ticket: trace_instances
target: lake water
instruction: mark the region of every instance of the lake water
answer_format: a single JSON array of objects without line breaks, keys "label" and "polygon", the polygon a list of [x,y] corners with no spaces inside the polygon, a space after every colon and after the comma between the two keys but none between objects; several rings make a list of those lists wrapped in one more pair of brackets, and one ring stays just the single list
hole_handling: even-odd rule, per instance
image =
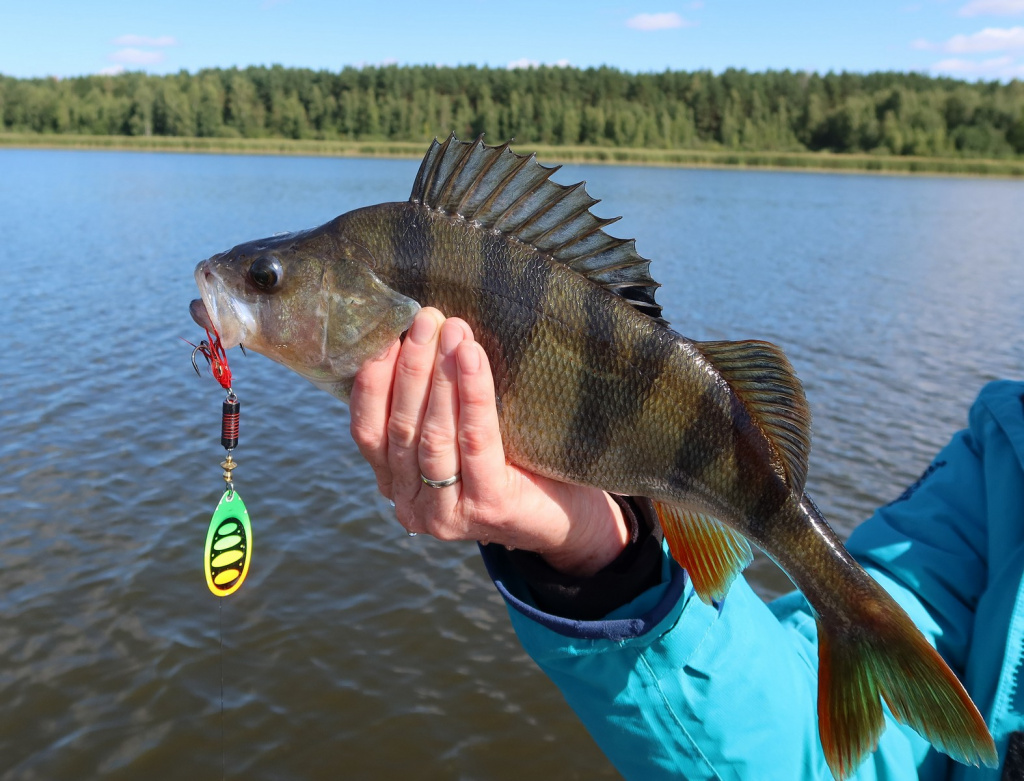
[{"label": "lake water", "polygon": [[[520,649],[473,545],[406,538],[349,438],[346,407],[263,357],[232,354],[235,386],[243,402],[237,483],[254,519],[254,556],[249,580],[231,599],[217,600],[206,589],[200,564],[207,523],[220,492],[219,388],[209,377],[195,378],[183,338],[200,337],[187,312],[196,261],[244,240],[316,225],[356,206],[407,198],[418,163],[399,161],[0,150],[0,325],[4,340],[0,381],[0,779],[383,778],[451,779],[612,778],[616,776],[559,696]],[[809,491],[844,535],[876,506],[897,496],[964,421],[969,403],[986,380],[1024,374],[1024,184],[1010,181],[573,166],[554,177],[565,184],[587,178],[600,216],[625,215],[611,233],[634,237],[663,287],[658,296],[675,328],[697,339],[762,338],[782,344],[804,381],[815,418]],[[785,578],[760,559],[750,576],[765,596],[787,589]]]}]

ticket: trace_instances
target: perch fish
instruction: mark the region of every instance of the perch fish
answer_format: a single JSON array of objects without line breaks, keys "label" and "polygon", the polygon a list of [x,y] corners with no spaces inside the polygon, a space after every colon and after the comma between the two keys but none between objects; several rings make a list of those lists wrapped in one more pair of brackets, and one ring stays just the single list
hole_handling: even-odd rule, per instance
[{"label": "perch fish", "polygon": [[633,242],[608,235],[583,184],[564,186],[549,181],[554,170],[503,147],[451,138],[431,146],[418,171],[409,201],[358,208],[314,229],[248,242],[199,263],[195,275],[202,297],[190,306],[195,321],[218,330],[225,348],[241,343],[289,368],[347,402],[355,375],[363,362],[382,353],[408,326],[422,305],[465,319],[490,359],[495,381],[501,433],[509,462],[547,477],[653,500],[672,556],[685,568],[699,597],[707,603],[723,600],[733,579],[751,561],[751,541],[767,553],[802,591],[816,614],[819,640],[818,724],[823,751],[835,778],[847,778],[875,746],[884,727],[883,699],[895,716],[961,763],[995,765],[998,759],[987,727],[961,684],[899,606],[854,560],[804,491],[810,444],[810,415],[802,388],[780,348],[762,341],[691,341],[668,327],[653,296],[657,287]]}]

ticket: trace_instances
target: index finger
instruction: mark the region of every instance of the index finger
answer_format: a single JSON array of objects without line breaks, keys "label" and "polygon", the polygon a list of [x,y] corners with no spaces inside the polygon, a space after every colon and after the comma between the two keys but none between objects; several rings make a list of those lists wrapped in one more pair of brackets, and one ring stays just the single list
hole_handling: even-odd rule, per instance
[{"label": "index finger", "polygon": [[360,369],[355,378],[350,398],[350,432],[361,454],[373,468],[381,492],[390,498],[391,478],[387,460],[388,439],[387,432],[387,420],[391,401],[393,377],[401,343],[396,340],[389,350],[377,358],[367,361]]}]

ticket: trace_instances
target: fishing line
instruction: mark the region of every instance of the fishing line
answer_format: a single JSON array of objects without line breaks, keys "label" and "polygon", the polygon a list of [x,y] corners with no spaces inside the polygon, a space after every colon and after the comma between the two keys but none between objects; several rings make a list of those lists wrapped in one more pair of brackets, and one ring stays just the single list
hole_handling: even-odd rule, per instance
[{"label": "fishing line", "polygon": [[219,623],[220,691],[220,724],[222,759],[222,781],[226,781],[226,750],[225,731],[224,708],[224,659],[223,636],[223,601],[218,600]]}]

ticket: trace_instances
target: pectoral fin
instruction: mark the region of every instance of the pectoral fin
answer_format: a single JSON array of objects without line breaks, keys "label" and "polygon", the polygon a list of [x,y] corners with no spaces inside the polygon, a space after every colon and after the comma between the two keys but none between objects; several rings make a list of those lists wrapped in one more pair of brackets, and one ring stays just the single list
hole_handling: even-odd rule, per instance
[{"label": "pectoral fin", "polygon": [[678,563],[685,568],[699,597],[706,603],[723,600],[736,576],[752,561],[752,551],[746,539],[741,535],[710,516],[661,503],[655,501],[654,506],[671,553]]}]

